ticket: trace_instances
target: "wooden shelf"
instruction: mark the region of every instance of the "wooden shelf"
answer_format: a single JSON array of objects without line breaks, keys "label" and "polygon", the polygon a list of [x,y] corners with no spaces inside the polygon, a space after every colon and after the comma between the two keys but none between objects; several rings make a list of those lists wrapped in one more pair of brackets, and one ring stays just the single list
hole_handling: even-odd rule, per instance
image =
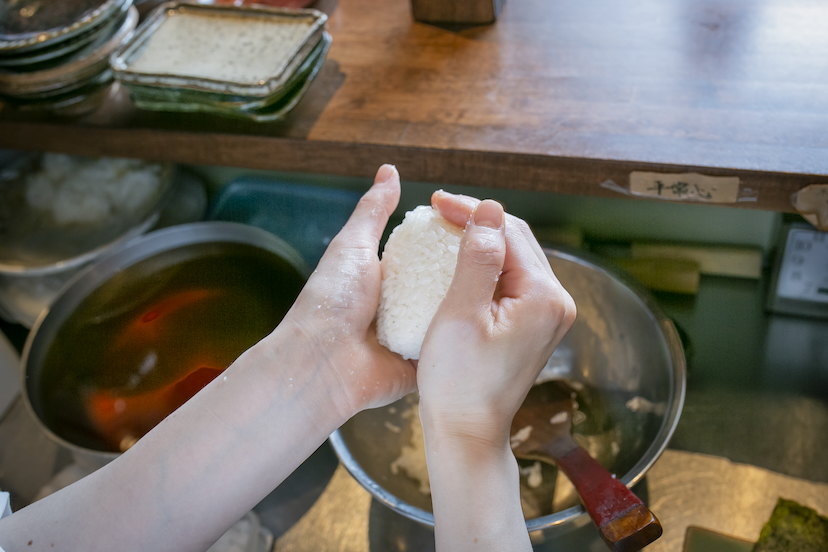
[{"label": "wooden shelf", "polygon": [[395,163],[406,180],[614,197],[623,196],[600,185],[608,180],[627,187],[630,171],[695,172],[713,176],[739,176],[742,191],[756,199],[733,206],[791,212],[790,195],[805,185],[828,182],[828,7],[817,0],[643,0],[634,3],[606,0],[508,0],[496,25],[449,29],[413,22],[408,0],[320,0],[315,7],[327,12],[333,41],[326,63],[307,95],[284,122],[256,124],[201,115],[144,112],[134,108],[124,93],[115,94],[100,111],[84,119],[70,120],[0,109],[0,147],[95,155],[122,156],[189,163],[368,177],[384,162]]}]

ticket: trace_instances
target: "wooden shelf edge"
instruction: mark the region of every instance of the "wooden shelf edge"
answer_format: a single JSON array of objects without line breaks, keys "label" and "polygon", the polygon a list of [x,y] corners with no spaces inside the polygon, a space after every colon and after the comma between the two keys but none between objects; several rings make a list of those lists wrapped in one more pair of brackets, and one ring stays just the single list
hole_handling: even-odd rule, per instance
[{"label": "wooden shelf edge", "polygon": [[405,180],[448,185],[462,185],[604,197],[625,198],[624,194],[601,187],[602,183],[610,180],[621,186],[627,186],[630,171],[636,170],[660,172],[697,172],[713,176],[739,176],[742,186],[755,191],[756,201],[733,203],[725,206],[794,213],[789,197],[799,189],[824,178],[819,176],[620,161],[481,151],[437,149],[343,142],[326,142],[301,139],[134,128],[85,127],[41,123],[1,122],[0,127],[0,147],[91,156],[125,157],[190,164],[223,166],[370,178],[381,163],[394,163]]}]

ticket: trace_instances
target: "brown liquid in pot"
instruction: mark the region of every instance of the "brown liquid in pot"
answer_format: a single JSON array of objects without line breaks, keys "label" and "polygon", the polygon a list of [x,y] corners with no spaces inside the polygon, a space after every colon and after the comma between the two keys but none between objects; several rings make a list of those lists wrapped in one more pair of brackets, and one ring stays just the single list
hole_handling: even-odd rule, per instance
[{"label": "brown liquid in pot", "polygon": [[121,451],[127,448],[229,366],[244,351],[271,332],[282,319],[303,286],[304,278],[285,261],[251,246],[233,245],[231,250],[201,252],[184,259],[174,251],[137,264],[114,277],[87,297],[59,330],[47,356],[42,374],[40,405],[44,422],[54,433],[75,444],[96,450]]}]

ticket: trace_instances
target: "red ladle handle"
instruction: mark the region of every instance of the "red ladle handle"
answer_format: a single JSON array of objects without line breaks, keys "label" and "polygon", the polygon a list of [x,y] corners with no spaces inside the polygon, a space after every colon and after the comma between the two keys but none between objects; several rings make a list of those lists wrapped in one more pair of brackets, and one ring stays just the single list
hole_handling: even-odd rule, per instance
[{"label": "red ladle handle", "polygon": [[557,463],[576,488],[584,505],[604,540],[611,549],[620,552],[634,552],[640,550],[660,537],[662,533],[662,527],[655,516],[638,497],[621,482],[615,478],[582,448],[579,446],[562,456],[557,457]]}]

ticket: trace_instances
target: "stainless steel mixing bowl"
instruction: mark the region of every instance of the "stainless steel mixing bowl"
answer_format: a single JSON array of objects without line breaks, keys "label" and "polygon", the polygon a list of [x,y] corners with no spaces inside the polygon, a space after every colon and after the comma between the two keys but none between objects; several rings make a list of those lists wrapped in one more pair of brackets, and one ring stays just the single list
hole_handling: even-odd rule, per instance
[{"label": "stainless steel mixing bowl", "polygon": [[[640,481],[665,448],[678,422],[685,395],[685,360],[680,340],[674,326],[647,293],[596,263],[561,251],[547,249],[546,253],[556,275],[575,301],[578,309],[577,319],[547,366],[558,377],[593,391],[600,406],[601,430],[585,437],[582,443],[603,465],[630,487]],[[426,525],[434,525],[430,497],[420,492],[417,482],[403,473],[392,474],[391,465],[411,438],[410,419],[403,414],[416,402],[416,397],[410,396],[389,407],[361,412],[331,436],[331,443],[344,466],[377,500],[405,517]],[[550,536],[590,523],[583,506],[578,505],[527,520],[527,529],[535,535]]]}]

